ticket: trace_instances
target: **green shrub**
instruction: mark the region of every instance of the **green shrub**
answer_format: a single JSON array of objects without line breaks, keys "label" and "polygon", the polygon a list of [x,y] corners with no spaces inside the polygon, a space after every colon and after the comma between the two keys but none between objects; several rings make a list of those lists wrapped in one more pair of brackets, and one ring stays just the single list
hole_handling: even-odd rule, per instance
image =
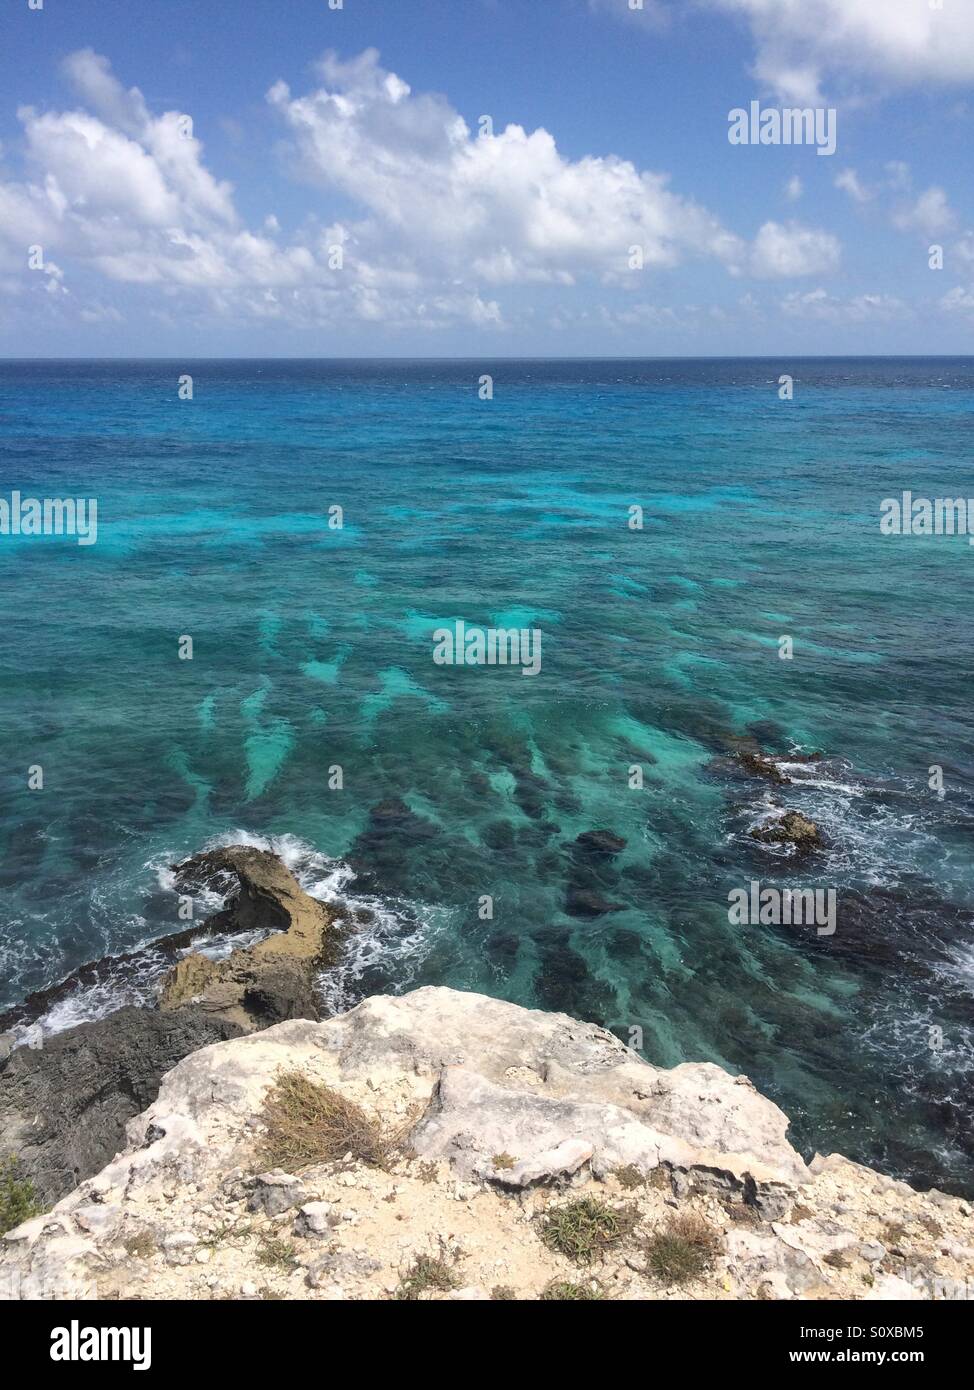
[{"label": "green shrub", "polygon": [[36,1199],[36,1191],[30,1179],[17,1179],[17,1160],[11,1155],[4,1159],[0,1159],[0,1236],[41,1212],[41,1208]]}]

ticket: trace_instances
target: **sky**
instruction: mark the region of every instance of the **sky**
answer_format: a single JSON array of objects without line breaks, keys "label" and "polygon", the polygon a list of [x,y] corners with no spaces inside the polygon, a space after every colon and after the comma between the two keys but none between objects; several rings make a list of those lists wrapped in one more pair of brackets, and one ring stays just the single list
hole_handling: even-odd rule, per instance
[{"label": "sky", "polygon": [[[386,0],[4,0],[0,16],[0,357],[200,356],[657,356],[971,353],[974,333],[974,0]],[[818,143],[763,143],[732,144],[732,111],[809,109],[820,122]]]}]

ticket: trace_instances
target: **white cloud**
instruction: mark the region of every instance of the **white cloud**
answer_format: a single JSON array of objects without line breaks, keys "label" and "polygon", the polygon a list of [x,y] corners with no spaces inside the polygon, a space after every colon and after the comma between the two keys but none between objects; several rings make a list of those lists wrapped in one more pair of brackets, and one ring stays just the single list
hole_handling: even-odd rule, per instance
[{"label": "white cloud", "polygon": [[[505,287],[546,285],[568,289],[585,281],[633,290],[647,282],[628,267],[635,247],[649,272],[707,259],[732,274],[766,278],[827,274],[839,263],[840,243],[829,232],[766,221],[751,245],[695,200],[673,189],[668,174],[645,170],[612,154],[568,159],[548,131],[512,125],[481,137],[442,96],[415,93],[370,50],[345,63],[328,54],[318,65],[319,86],[299,96],[277,81],[266,98],[286,129],[289,168],[314,187],[340,196],[359,210],[340,225],[309,217],[299,236],[287,240],[273,212],[248,229],[236,209],[232,185],[211,174],[186,113],[151,114],[138,88],[123,88],[102,56],[86,49],[67,58],[64,69],[86,105],[62,112],[22,108],[25,173],[20,182],[0,182],[0,270],[22,271],[26,246],[39,244],[63,263],[156,295],[180,295],[195,308],[303,324],[349,320],[426,329],[463,321],[481,328],[503,328]],[[342,248],[343,266],[331,265],[336,246]],[[106,319],[94,299],[88,315]],[[530,313],[521,295],[516,312]]]},{"label": "white cloud", "polygon": [[927,0],[696,0],[705,7],[743,16],[750,27],[756,47],[755,74],[784,99],[805,102],[818,101],[825,80],[866,81],[880,86],[965,83],[974,79],[974,6],[967,0],[946,0],[942,9],[932,9]]},{"label": "white cloud", "polygon": [[631,247],[639,246],[646,267],[671,267],[692,256],[712,257],[730,266],[741,258],[742,243],[702,206],[671,190],[666,174],[643,171],[615,155],[566,160],[546,129],[529,132],[515,124],[481,137],[443,97],[413,94],[407,84],[381,68],[373,49],[347,64],[328,54],[318,67],[325,84],[304,96],[294,96],[285,83],[274,84],[267,97],[291,131],[295,163],[309,181],[357,200],[369,210],[372,223],[360,232],[367,241],[394,245],[414,263],[465,279],[474,278],[498,285],[547,281],[568,283],[583,273],[625,277]]},{"label": "white cloud", "polygon": [[863,294],[844,300],[831,296],[821,287],[813,291],[789,294],[781,302],[781,310],[789,316],[839,324],[855,324],[871,322],[885,322],[906,317],[910,311],[907,305],[896,297],[883,294]]},{"label": "white cloud", "polygon": [[784,278],[829,273],[836,269],[841,257],[841,247],[837,239],[829,233],[806,228],[792,222],[785,225],[769,220],[759,230],[750,254],[750,271],[756,278]]},{"label": "white cloud", "polygon": [[956,216],[951,208],[945,190],[934,185],[922,193],[913,204],[895,213],[893,219],[895,225],[902,231],[917,231],[928,237],[940,235],[952,230],[956,224]]},{"label": "white cloud", "polygon": [[834,182],[837,188],[847,193],[853,201],[863,204],[871,200],[873,196],[872,191],[862,184],[856,171],[851,168],[846,168],[836,175]]},{"label": "white cloud", "polygon": [[785,195],[789,201],[798,201],[802,197],[804,190],[803,183],[799,175],[793,175],[787,182],[785,186]]}]

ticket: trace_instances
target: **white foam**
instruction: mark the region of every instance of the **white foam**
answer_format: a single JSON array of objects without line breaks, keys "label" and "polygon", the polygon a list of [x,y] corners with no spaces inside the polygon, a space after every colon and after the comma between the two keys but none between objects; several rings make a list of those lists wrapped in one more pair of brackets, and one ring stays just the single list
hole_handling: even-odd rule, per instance
[{"label": "white foam", "polygon": [[[356,876],[346,862],[328,857],[295,835],[265,836],[239,828],[206,841],[204,850],[229,845],[245,845],[275,853],[285,863],[305,892],[323,902],[348,908],[353,926],[338,964],[322,972],[317,983],[325,1013],[343,1012],[360,1000],[357,985],[368,970],[380,970],[396,980],[395,989],[407,988],[449,916],[445,910],[404,900],[389,900],[350,891]],[[49,1036],[104,1017],[127,1005],[145,1006],[154,1004],[171,962],[147,937],[125,953],[138,955],[137,961],[119,965],[118,972],[91,985],[83,985],[62,996],[34,1023],[11,1029],[14,1046],[39,1046]],[[181,954],[196,951],[214,960],[226,959],[234,949],[252,945],[267,932],[224,933],[191,944]],[[173,864],[179,852],[156,853],[144,866],[165,893],[177,893]],[[205,888],[193,894],[195,921],[223,907],[223,895]],[[129,917],[129,941],[133,927],[146,925],[143,918]],[[369,920],[357,921],[356,910],[366,910]]]}]

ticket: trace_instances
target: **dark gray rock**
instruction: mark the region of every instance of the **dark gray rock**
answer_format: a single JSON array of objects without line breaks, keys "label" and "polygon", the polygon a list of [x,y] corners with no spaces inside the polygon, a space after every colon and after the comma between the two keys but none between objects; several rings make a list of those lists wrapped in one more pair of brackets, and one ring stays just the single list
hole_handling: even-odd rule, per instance
[{"label": "dark gray rock", "polygon": [[31,1179],[40,1204],[48,1207],[103,1167],[125,1146],[125,1124],[156,1099],[162,1076],[187,1055],[211,1043],[241,1035],[241,1027],[214,1017],[192,1005],[171,1013],[128,1006],[100,1021],[85,1024],[47,1039],[42,1049],[20,1047],[0,1067],[0,1155],[12,1153],[17,1157],[18,1176]]},{"label": "dark gray rock", "polygon": [[627,846],[627,840],[611,831],[606,829],[598,829],[584,832],[577,837],[575,845],[585,852],[598,855],[613,856],[621,852]]}]

